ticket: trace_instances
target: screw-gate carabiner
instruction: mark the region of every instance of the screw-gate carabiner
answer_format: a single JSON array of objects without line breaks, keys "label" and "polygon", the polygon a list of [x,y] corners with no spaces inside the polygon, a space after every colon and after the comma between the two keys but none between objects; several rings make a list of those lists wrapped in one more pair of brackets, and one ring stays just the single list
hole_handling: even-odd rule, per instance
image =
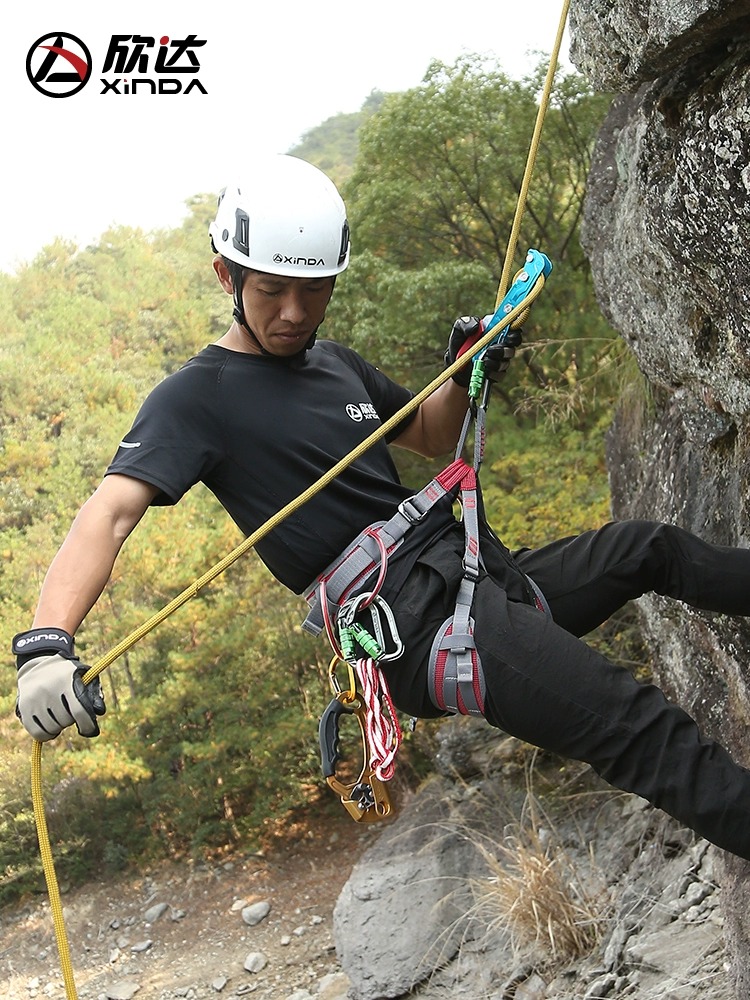
[{"label": "screw-gate carabiner", "polygon": [[[383,662],[398,658],[402,653],[404,648],[392,610],[385,600],[374,593],[364,592],[349,600],[341,606],[338,617],[338,626],[341,649],[347,661],[357,660],[355,644],[359,644],[365,656]],[[369,611],[372,627],[372,633],[356,619],[357,615],[364,610]]]}]

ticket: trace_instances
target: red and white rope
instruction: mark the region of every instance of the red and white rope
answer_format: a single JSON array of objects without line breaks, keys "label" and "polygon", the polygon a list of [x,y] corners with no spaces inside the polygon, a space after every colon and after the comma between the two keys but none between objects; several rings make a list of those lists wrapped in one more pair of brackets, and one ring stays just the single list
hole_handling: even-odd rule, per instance
[{"label": "red and white rope", "polygon": [[[376,661],[371,658],[364,658],[356,661],[355,667],[360,683],[362,699],[366,708],[366,730],[367,742],[371,754],[369,764],[377,778],[383,781],[388,781],[393,777],[395,770],[395,758],[402,740],[402,733],[386,680]],[[386,712],[382,711],[385,704]]]}]

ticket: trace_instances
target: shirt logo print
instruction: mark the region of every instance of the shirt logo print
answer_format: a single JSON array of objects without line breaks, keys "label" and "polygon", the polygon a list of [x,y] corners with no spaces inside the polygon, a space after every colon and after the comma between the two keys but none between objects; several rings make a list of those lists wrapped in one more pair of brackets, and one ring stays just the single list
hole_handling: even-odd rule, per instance
[{"label": "shirt logo print", "polygon": [[368,402],[363,402],[358,404],[351,403],[346,406],[346,413],[353,421],[358,422],[365,420],[379,419],[377,412],[373,404]]}]

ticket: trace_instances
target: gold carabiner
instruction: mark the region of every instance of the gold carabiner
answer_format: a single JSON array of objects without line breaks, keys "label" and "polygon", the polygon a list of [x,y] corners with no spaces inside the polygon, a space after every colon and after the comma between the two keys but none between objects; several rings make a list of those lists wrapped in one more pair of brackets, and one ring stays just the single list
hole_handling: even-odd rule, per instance
[{"label": "gold carabiner", "polygon": [[[329,663],[328,672],[329,683],[334,697],[341,698],[346,704],[350,704],[356,701],[358,697],[357,693],[356,676],[352,665],[335,654]],[[349,688],[345,690],[342,688],[337,675],[337,669],[339,665],[345,666],[347,670]]]}]

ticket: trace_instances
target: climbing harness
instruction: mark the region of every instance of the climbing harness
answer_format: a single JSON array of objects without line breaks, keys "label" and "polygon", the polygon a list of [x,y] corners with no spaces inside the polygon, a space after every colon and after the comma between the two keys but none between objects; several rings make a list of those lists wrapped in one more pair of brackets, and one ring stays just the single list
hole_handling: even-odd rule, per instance
[{"label": "climbing harness", "polygon": [[[530,249],[523,270],[519,272],[485,328],[496,336],[484,347],[473,353],[468,393],[470,402],[452,463],[418,493],[402,502],[389,521],[370,524],[307,588],[304,595],[310,609],[302,628],[316,635],[324,629],[334,652],[329,678],[334,696],[322,718],[319,729],[323,777],[355,820],[370,822],[386,818],[392,810],[384,784],[392,777],[401,735],[381,664],[398,658],[403,650],[393,612],[380,595],[391,557],[397,552],[408,532],[424,520],[445,496],[460,501],[465,538],[463,573],[453,614],[440,627],[433,642],[428,663],[428,689],[433,706],[446,713],[484,716],[485,679],[474,639],[473,599],[481,568],[478,476],[484,453],[486,414],[491,384],[484,368],[488,347],[505,343],[514,324],[506,318],[518,313],[525,318],[528,290],[551,273],[552,264],[544,254]],[[335,773],[339,755],[339,724],[344,712],[354,712],[360,724],[364,764],[357,779],[347,785]],[[468,464],[462,457],[472,419],[474,423],[473,464]],[[539,589],[526,577],[530,597],[540,610],[547,610]],[[341,689],[334,666],[344,662],[348,668],[349,688]],[[369,614],[368,628],[359,619]],[[390,725],[385,725],[384,705]]]},{"label": "climbing harness", "polygon": [[[272,531],[327,486],[376,443],[383,438],[467,363],[467,357],[459,357],[418,393],[398,412],[386,421],[302,493],[287,504],[204,574],[112,648],[91,666],[82,679],[85,685],[91,683],[108,667],[251,550]],[[67,1000],[78,1000],[59,890],[44,809],[41,776],[42,743],[33,739],[31,758],[31,792],[40,850]],[[496,310],[507,290],[544,120],[549,102],[571,0],[563,0],[561,15],[540,102],[508,244],[496,302]],[[333,709],[329,706],[324,745],[326,760],[324,770],[335,772],[338,755],[338,717],[344,712],[356,715],[363,734],[368,732],[364,708],[352,679],[348,690],[338,689],[336,700],[340,706]],[[360,772],[363,800],[373,797],[376,802],[371,815],[387,815],[391,807],[383,784],[368,761]],[[545,275],[541,274],[522,300],[504,318],[507,329],[523,321],[531,305],[544,287]],[[472,347],[476,355],[496,339],[496,324],[491,324],[479,337]],[[369,808],[361,809],[350,788],[332,774],[335,790],[342,789],[345,802],[353,802],[358,816],[362,813],[368,814]],[[392,746],[401,738],[391,738]]]}]

